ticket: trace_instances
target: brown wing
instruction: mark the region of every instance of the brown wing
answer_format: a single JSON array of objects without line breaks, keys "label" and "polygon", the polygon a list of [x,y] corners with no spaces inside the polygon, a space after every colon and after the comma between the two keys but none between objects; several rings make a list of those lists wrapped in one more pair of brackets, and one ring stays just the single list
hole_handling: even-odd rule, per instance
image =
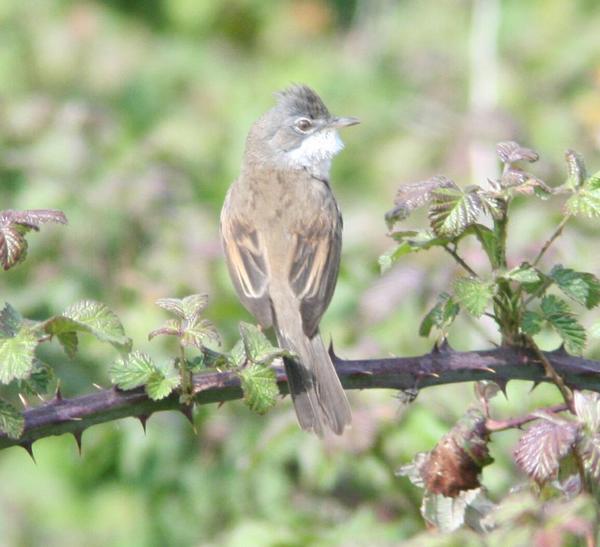
[{"label": "brown wing", "polygon": [[255,229],[246,221],[232,214],[229,204],[229,195],[227,196],[221,215],[221,235],[227,264],[231,278],[242,303],[264,328],[270,327],[272,323],[271,305],[268,293],[268,272],[259,237]]},{"label": "brown wing", "polygon": [[319,322],[333,295],[338,274],[340,260],[342,237],[342,218],[336,202],[332,199],[328,207],[323,209],[309,226],[304,225],[296,233],[292,255],[292,263],[289,277],[291,287],[300,301],[300,310],[305,334],[311,338],[317,331]]}]

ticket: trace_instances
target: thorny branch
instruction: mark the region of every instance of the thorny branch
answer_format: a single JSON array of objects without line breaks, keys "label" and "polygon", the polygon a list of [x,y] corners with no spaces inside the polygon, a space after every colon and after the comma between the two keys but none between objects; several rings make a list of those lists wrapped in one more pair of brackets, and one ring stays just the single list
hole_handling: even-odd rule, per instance
[{"label": "thorny branch", "polygon": [[[503,347],[484,351],[457,352],[444,345],[423,356],[360,360],[345,360],[331,354],[345,389],[367,389],[378,388],[404,390],[468,381],[493,380],[503,388],[509,380],[528,380],[536,383],[550,381],[538,356],[525,349]],[[147,418],[156,411],[180,410],[190,419],[190,407],[179,403],[179,397],[176,393],[161,401],[151,401],[141,388],[130,391],[121,391],[113,388],[70,399],[58,397],[37,407],[25,410],[25,431],[17,441],[0,434],[0,449],[20,445],[30,450],[33,442],[44,437],[72,433],[80,445],[82,432],[92,425],[127,417],[139,418],[143,426]],[[600,362],[571,356],[560,349],[543,354],[570,388],[600,391]],[[242,398],[242,393],[238,377],[233,372],[208,372],[193,376],[194,401],[198,404],[215,403]],[[287,381],[282,367],[276,367],[278,384],[282,394],[287,393]]]}]

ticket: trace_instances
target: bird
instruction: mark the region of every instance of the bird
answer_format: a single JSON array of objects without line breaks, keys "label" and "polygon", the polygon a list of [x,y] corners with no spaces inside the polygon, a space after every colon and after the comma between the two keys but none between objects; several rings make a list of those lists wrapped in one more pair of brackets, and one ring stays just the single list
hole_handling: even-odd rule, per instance
[{"label": "bird", "polygon": [[339,272],[343,223],[340,210],[330,185],[331,160],[344,148],[338,130],[359,123],[358,118],[333,116],[317,93],[305,84],[294,84],[275,94],[276,104],[253,124],[247,136],[240,173],[227,192],[220,218],[221,240],[229,273],[241,302],[264,330],[273,327],[279,346],[291,352],[283,360],[294,407],[300,427],[321,437],[328,431],[341,435],[352,419],[350,406],[334,366],[319,332],[319,323],[332,298]]}]

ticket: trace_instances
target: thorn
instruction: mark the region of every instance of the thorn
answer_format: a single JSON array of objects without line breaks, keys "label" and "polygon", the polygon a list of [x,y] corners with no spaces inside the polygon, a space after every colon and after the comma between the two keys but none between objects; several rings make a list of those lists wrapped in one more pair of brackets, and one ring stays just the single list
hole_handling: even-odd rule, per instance
[{"label": "thorn", "polygon": [[221,408],[224,405],[225,401],[219,401],[217,408],[217,410]]},{"label": "thorn", "polygon": [[437,373],[428,371],[419,371],[416,375],[418,378],[427,377],[439,378],[441,376]]},{"label": "thorn", "polygon": [[42,403],[46,403],[46,401],[42,396],[42,395],[38,393],[36,394],[38,398]]},{"label": "thorn", "polygon": [[182,413],[190,423],[194,431],[194,433],[197,433],[197,431],[194,420],[193,414],[193,410],[192,405],[183,405],[179,408]]},{"label": "thorn", "polygon": [[96,383],[92,383],[92,386],[95,388],[99,390],[103,390],[104,388],[98,384]]},{"label": "thorn", "polygon": [[489,372],[492,373],[496,374],[497,372],[497,371],[489,367],[488,367],[482,366],[484,367],[477,367],[476,370]]},{"label": "thorn", "polygon": [[18,396],[24,408],[27,409],[29,406],[28,402],[22,393],[18,393]]},{"label": "thorn", "polygon": [[493,381],[498,385],[498,386],[500,390],[503,394],[508,401],[507,390],[507,385],[509,380],[505,379],[497,379]]},{"label": "thorn", "polygon": [[335,361],[339,359],[335,353],[335,352],[332,338],[330,338],[329,344],[328,353],[332,361]]},{"label": "thorn", "polygon": [[26,441],[18,445],[25,449],[35,464],[37,463],[35,459],[32,447],[33,443],[33,442],[30,441]]},{"label": "thorn", "polygon": [[355,375],[372,376],[373,374],[373,372],[369,370],[359,370],[353,373]]},{"label": "thorn", "polygon": [[433,348],[432,349],[432,353],[449,353],[454,352],[453,348],[450,345],[447,338],[445,338],[440,342],[436,341]]},{"label": "thorn", "polygon": [[144,414],[140,414],[142,415],[138,415],[137,418],[139,421],[143,429],[144,434],[146,434],[146,425],[147,421],[150,416],[151,415]]},{"label": "thorn", "polygon": [[53,402],[59,402],[63,400],[60,384],[60,380],[57,384],[57,385],[54,397]]},{"label": "thorn", "polygon": [[72,433],[78,448],[79,456],[83,455],[82,454],[82,439],[83,431],[76,431]]},{"label": "thorn", "polygon": [[529,391],[529,393],[531,393],[542,383],[539,381],[533,381],[533,384]]},{"label": "thorn", "polygon": [[562,343],[558,348],[550,352],[551,354],[559,356],[567,356],[569,355],[566,350],[565,347],[564,343]]}]

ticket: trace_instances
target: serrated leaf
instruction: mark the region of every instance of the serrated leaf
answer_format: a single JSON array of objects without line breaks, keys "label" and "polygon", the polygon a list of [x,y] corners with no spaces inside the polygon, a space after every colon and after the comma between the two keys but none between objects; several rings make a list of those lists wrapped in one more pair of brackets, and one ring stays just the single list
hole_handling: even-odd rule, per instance
[{"label": "serrated leaf", "polygon": [[494,289],[494,285],[488,282],[484,282],[475,278],[468,278],[464,277],[456,280],[454,284],[454,299],[475,317],[480,317],[487,307],[489,302],[493,296]]},{"label": "serrated leaf", "polygon": [[554,329],[562,339],[568,352],[576,355],[581,354],[585,346],[586,340],[586,334],[584,329],[570,310],[566,302],[553,295],[547,295],[542,298],[541,307],[545,319]]},{"label": "serrated leaf", "polygon": [[584,393],[578,390],[574,390],[574,405],[576,414],[588,429],[591,433],[600,433],[600,394],[592,392],[588,392]]},{"label": "serrated leaf", "polygon": [[121,389],[125,390],[129,390],[146,384],[150,378],[157,370],[155,363],[147,353],[141,351],[135,350],[127,356],[118,358],[109,369],[109,375],[112,383]]},{"label": "serrated leaf", "polygon": [[600,217],[600,171],[591,177],[580,187],[576,193],[569,198],[565,204],[566,211],[571,214],[576,215],[582,215],[591,218],[596,218]]},{"label": "serrated leaf", "polygon": [[498,242],[498,238],[494,232],[485,226],[476,223],[470,226],[465,233],[471,233],[475,235],[479,241],[483,249],[486,253],[491,264],[494,269],[500,267],[501,257],[501,248]]},{"label": "serrated leaf", "polygon": [[182,301],[183,308],[186,320],[193,322],[202,312],[205,308],[208,302],[208,295],[204,294],[195,294],[184,297]]},{"label": "serrated leaf", "polygon": [[23,229],[17,225],[8,223],[8,224],[0,222],[0,263],[4,270],[8,270],[21,262],[25,259],[27,254],[28,244],[23,234]]},{"label": "serrated leaf", "polygon": [[247,360],[246,351],[244,343],[242,339],[239,339],[236,343],[230,352],[228,360],[231,366],[235,368],[239,368],[245,365]]},{"label": "serrated leaf", "polygon": [[[128,351],[131,346],[131,339],[125,335],[124,329],[117,315],[105,305],[99,302],[88,300],[83,300],[68,307],[62,315],[62,318],[72,319],[74,323],[54,333],[76,331],[87,332],[95,336],[98,340],[109,342],[118,349],[124,351]],[[56,318],[59,323],[60,319]]]},{"label": "serrated leaf", "polygon": [[554,266],[549,275],[550,277],[562,291],[566,295],[587,308],[591,309],[600,303],[600,280],[590,273],[584,272],[578,272],[569,268],[565,268],[561,265]]},{"label": "serrated leaf", "polygon": [[176,298],[162,298],[155,301],[155,304],[167,311],[173,314],[180,319],[185,319],[185,314],[183,306],[183,300]]},{"label": "serrated leaf", "polygon": [[289,355],[289,351],[284,349],[273,346],[264,334],[254,325],[242,322],[239,325],[239,329],[244,345],[246,354],[252,363],[261,364],[270,364],[275,358]]},{"label": "serrated leaf", "polygon": [[200,350],[207,344],[211,342],[220,343],[220,337],[213,323],[209,320],[196,317],[189,323],[187,319],[183,322],[182,329],[181,343],[185,346],[193,346]]},{"label": "serrated leaf", "polygon": [[498,156],[503,163],[508,164],[519,161],[536,162],[539,158],[538,153],[529,148],[523,147],[514,141],[499,142],[496,149]]},{"label": "serrated leaf", "polygon": [[25,393],[32,396],[44,394],[48,392],[50,385],[55,380],[55,375],[53,369],[48,364],[44,363],[38,359],[34,359],[34,363],[29,378],[19,381],[19,389]]},{"label": "serrated leaf", "polygon": [[422,321],[419,330],[419,334],[424,337],[429,336],[432,328],[435,327],[443,331],[449,327],[459,312],[459,305],[452,299],[448,293],[441,293],[438,297],[437,303],[435,305],[426,315]]},{"label": "serrated leaf", "polygon": [[541,278],[540,274],[534,267],[527,263],[523,263],[518,268],[514,268],[503,275],[504,278],[521,283],[530,284],[539,282]]},{"label": "serrated leaf", "polygon": [[180,383],[180,378],[173,367],[161,367],[161,369],[157,369],[151,374],[146,383],[145,390],[149,397],[153,400],[160,400],[170,395],[174,389],[178,387]]},{"label": "serrated leaf", "polygon": [[522,314],[521,328],[523,332],[532,336],[538,334],[541,330],[544,323],[544,318],[539,314],[535,312],[527,310]]},{"label": "serrated leaf", "polygon": [[587,177],[587,172],[583,158],[580,154],[573,150],[570,149],[565,152],[565,158],[567,165],[568,177],[565,186],[572,189],[577,189],[582,185]]},{"label": "serrated leaf", "polygon": [[13,308],[10,304],[6,303],[4,307],[0,312],[0,337],[13,337],[18,331],[22,323],[23,319],[19,312]]},{"label": "serrated leaf", "polygon": [[501,219],[506,215],[507,209],[507,201],[501,196],[491,192],[480,190],[478,194],[486,211],[495,219]]},{"label": "serrated leaf", "polygon": [[275,405],[279,391],[274,370],[263,365],[252,364],[243,369],[239,372],[245,402],[252,410],[260,414],[264,414]]},{"label": "serrated leaf", "polygon": [[542,484],[554,476],[558,471],[561,460],[570,452],[578,434],[579,426],[576,422],[568,422],[564,419],[560,424],[547,420],[541,420],[530,427],[521,437],[514,452],[515,463],[533,479]]},{"label": "serrated leaf", "polygon": [[438,188],[455,186],[454,182],[443,176],[438,175],[426,180],[402,185],[399,189],[394,200],[396,207],[385,214],[387,224],[391,227],[395,222],[403,220],[409,216],[412,211],[428,203],[431,199],[432,191]]},{"label": "serrated leaf", "polygon": [[78,337],[76,332],[65,332],[57,335],[57,338],[63,349],[69,358],[73,359],[76,355],[78,347]]},{"label": "serrated leaf", "polygon": [[23,433],[25,422],[23,414],[17,410],[14,406],[7,402],[0,399],[0,432],[6,434],[9,438],[18,439]]},{"label": "serrated leaf", "polygon": [[38,230],[40,225],[47,222],[54,222],[67,223],[66,218],[62,212],[53,210],[31,210],[25,211],[5,210],[0,212],[0,263],[6,271],[25,259],[27,252],[28,245],[24,235],[30,230]]},{"label": "serrated leaf", "polygon": [[151,340],[157,336],[163,335],[172,336],[182,336],[182,332],[181,325],[182,321],[175,319],[169,319],[160,327],[152,331],[148,335],[148,339]]},{"label": "serrated leaf", "polygon": [[474,187],[463,190],[455,185],[451,187],[438,188],[432,192],[432,202],[429,211],[429,217],[432,228],[437,235],[447,237],[458,237],[467,227],[475,222],[483,210],[484,206],[479,195],[480,187]]},{"label": "serrated leaf", "polygon": [[449,243],[449,239],[436,236],[434,233],[428,230],[396,230],[389,235],[398,242],[398,246],[389,250],[378,258],[381,273],[385,272],[403,256],[412,252],[416,252],[429,249],[436,246],[443,246]]},{"label": "serrated leaf", "polygon": [[38,341],[37,337],[31,329],[21,326],[18,332],[12,337],[4,337],[0,338],[0,382],[6,384],[10,383],[13,379],[23,379],[29,376],[32,366]]}]

